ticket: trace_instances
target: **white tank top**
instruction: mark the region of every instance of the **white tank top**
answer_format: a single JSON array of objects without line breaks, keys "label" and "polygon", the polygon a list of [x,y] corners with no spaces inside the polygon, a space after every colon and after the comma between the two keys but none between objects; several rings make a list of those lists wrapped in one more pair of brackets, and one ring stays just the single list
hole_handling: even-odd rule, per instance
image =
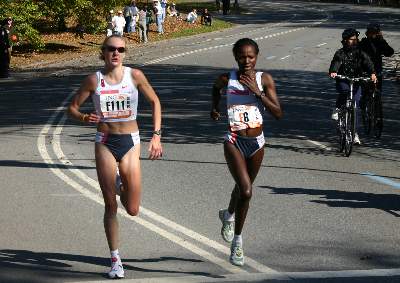
[{"label": "white tank top", "polygon": [[128,67],[124,67],[122,81],[117,84],[111,85],[106,82],[103,75],[100,71],[96,72],[97,80],[97,86],[96,90],[92,95],[92,100],[94,104],[97,115],[101,117],[100,122],[120,122],[136,120],[138,101],[138,91],[132,79],[131,68]]},{"label": "white tank top", "polygon": [[[262,126],[263,122],[262,114],[264,111],[264,107],[260,99],[256,97],[254,93],[240,83],[237,78],[237,71],[230,71],[229,80],[226,92],[227,98],[227,108],[229,123],[231,131],[236,131],[249,128],[257,128]],[[256,72],[256,81],[260,91],[263,91],[262,83],[261,79],[263,72]]]}]

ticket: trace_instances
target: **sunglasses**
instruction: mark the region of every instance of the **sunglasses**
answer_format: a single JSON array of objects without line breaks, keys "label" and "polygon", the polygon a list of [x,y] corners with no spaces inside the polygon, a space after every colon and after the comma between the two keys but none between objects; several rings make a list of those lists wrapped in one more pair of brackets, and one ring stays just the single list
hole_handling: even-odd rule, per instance
[{"label": "sunglasses", "polygon": [[116,50],[120,53],[124,53],[125,51],[125,47],[120,47],[110,46],[106,46],[105,49],[106,51],[111,52],[115,52]]}]

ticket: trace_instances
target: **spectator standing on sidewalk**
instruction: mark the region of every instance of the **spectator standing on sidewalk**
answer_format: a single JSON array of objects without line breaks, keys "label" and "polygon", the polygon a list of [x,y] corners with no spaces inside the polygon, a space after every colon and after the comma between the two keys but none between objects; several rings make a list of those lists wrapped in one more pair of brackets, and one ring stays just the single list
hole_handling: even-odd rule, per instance
[{"label": "spectator standing on sidewalk", "polygon": [[123,31],[127,33],[130,33],[131,31],[132,12],[130,5],[126,5],[123,10],[123,14],[125,21],[124,29]]},{"label": "spectator standing on sidewalk", "polygon": [[159,1],[158,0],[154,0],[154,9],[156,16],[156,22],[159,35],[164,33],[163,26],[162,13],[163,13],[161,5]]},{"label": "spectator standing on sidewalk", "polygon": [[148,40],[148,36],[150,25],[150,24],[154,23],[154,17],[153,19],[154,14],[153,13],[153,9],[149,9],[147,5],[146,6],[145,4],[144,9],[146,12],[146,35]]},{"label": "spectator standing on sidewalk", "polygon": [[131,25],[130,32],[136,32],[136,26],[138,18],[138,13],[139,11],[136,5],[136,3],[137,2],[133,1],[131,3],[130,9],[131,7]]},{"label": "spectator standing on sidewalk", "polygon": [[148,41],[147,36],[147,30],[146,13],[146,9],[141,7],[139,10],[138,15],[138,20],[139,36],[140,42],[144,42],[145,43]]},{"label": "spectator standing on sidewalk", "polygon": [[160,2],[162,10],[162,22],[164,23],[166,17],[166,13],[168,0],[159,0],[162,2]]},{"label": "spectator standing on sidewalk", "polygon": [[9,38],[9,30],[11,29],[12,23],[12,19],[9,17],[5,19],[0,23],[0,78],[5,78],[9,77],[9,69],[11,58],[11,46]]},{"label": "spectator standing on sidewalk", "polygon": [[113,33],[120,36],[123,36],[124,28],[126,24],[125,18],[123,16],[123,12],[120,10],[119,10],[117,15],[113,17],[113,24],[114,28]]},{"label": "spectator standing on sidewalk", "polygon": [[112,10],[110,10],[106,18],[107,24],[106,35],[107,37],[112,35],[114,26],[113,25],[113,19],[114,11]]}]

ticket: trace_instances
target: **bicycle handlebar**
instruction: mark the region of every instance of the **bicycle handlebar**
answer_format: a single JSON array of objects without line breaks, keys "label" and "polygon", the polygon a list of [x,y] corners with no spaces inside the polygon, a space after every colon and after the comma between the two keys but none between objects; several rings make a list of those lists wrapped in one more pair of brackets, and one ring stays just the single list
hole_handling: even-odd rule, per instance
[{"label": "bicycle handlebar", "polygon": [[365,81],[366,82],[372,81],[371,78],[367,77],[352,77],[354,78],[350,77],[341,75],[335,75],[337,76],[333,79],[341,79],[353,82]]}]

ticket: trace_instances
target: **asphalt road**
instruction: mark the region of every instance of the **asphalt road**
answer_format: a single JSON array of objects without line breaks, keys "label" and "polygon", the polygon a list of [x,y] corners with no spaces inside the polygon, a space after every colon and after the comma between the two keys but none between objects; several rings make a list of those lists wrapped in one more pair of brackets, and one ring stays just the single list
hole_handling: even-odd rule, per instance
[{"label": "asphalt road", "polygon": [[[163,108],[163,140],[165,153],[161,161],[147,160],[147,144],[151,129],[151,111],[146,101],[140,101],[139,120],[142,140],[143,199],[140,217],[130,218],[121,210],[120,214],[121,242],[120,252],[124,262],[126,281],[134,282],[400,282],[400,199],[399,84],[390,79],[390,69],[386,70],[387,78],[384,84],[385,129],[381,139],[361,135],[363,145],[355,148],[349,159],[338,153],[334,125],[329,119],[335,100],[334,82],[327,77],[327,70],[335,50],[340,47],[340,34],[345,27],[354,26],[363,33],[369,20],[383,23],[385,37],[397,51],[400,47],[400,10],[352,5],[253,0],[246,3],[248,11],[244,14],[227,16],[236,26],[225,31],[151,44],[138,50],[130,50],[126,65],[142,68],[159,95]],[[106,280],[105,273],[109,267],[109,256],[102,223],[103,206],[95,172],[93,146],[95,130],[94,126],[84,126],[65,117],[65,106],[85,75],[102,64],[94,58],[82,58],[68,62],[58,62],[39,72],[34,69],[12,75],[11,79],[0,81],[0,166],[1,189],[0,208],[0,282],[73,282]],[[226,119],[216,123],[209,119],[211,85],[218,75],[236,67],[231,51],[232,43],[243,37],[255,38],[261,48],[257,68],[270,72],[276,80],[278,94],[284,109],[284,118],[278,122],[267,116],[264,131],[267,140],[266,155],[254,186],[254,192],[248,217],[243,234],[246,265],[242,268],[233,267],[228,261],[229,247],[220,239],[218,210],[227,206],[233,183],[224,160],[221,140],[226,130]],[[88,103],[84,107],[89,112],[92,106]]]}]

